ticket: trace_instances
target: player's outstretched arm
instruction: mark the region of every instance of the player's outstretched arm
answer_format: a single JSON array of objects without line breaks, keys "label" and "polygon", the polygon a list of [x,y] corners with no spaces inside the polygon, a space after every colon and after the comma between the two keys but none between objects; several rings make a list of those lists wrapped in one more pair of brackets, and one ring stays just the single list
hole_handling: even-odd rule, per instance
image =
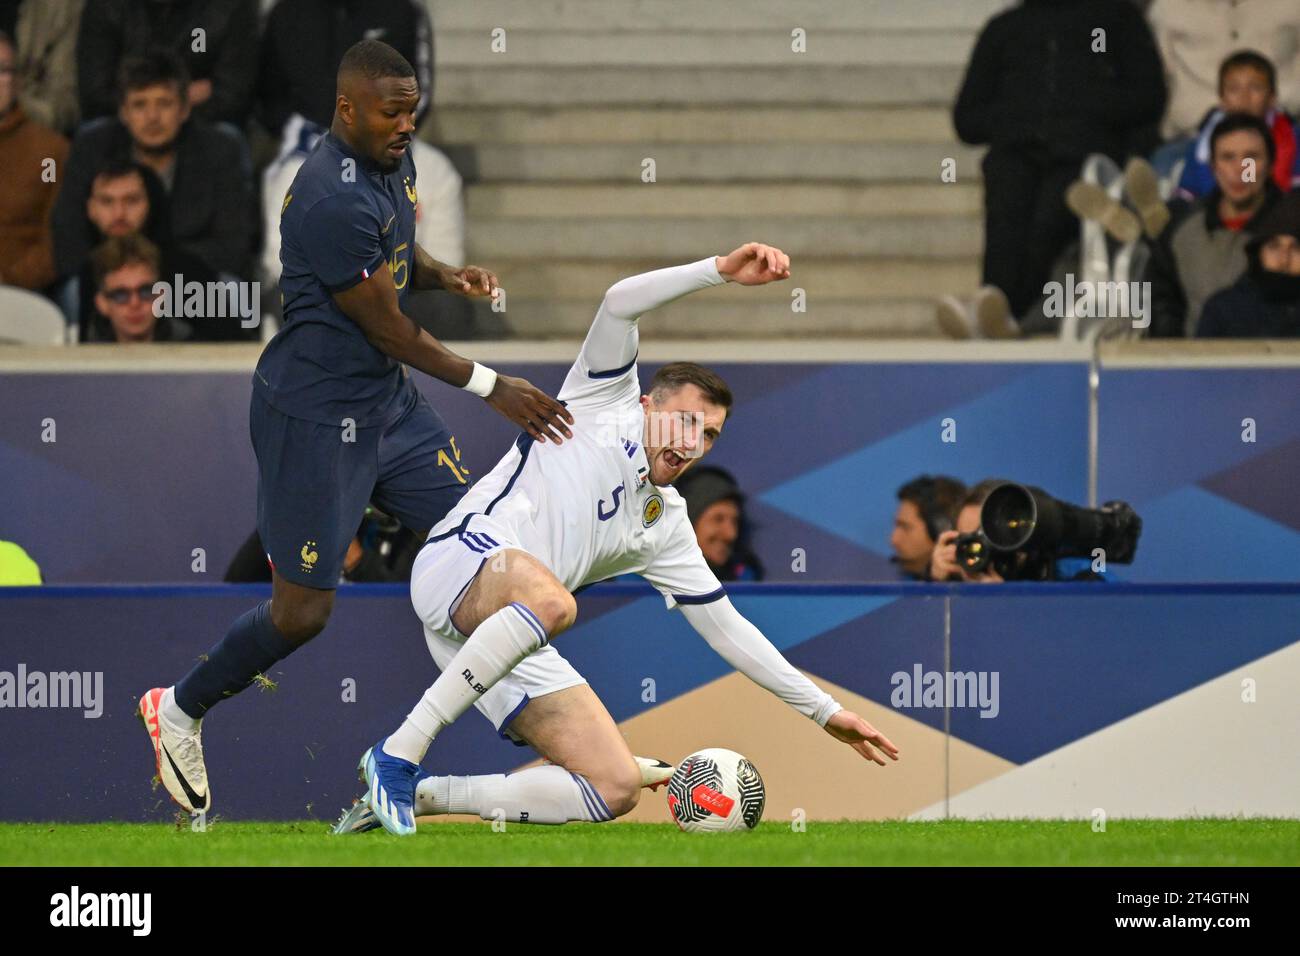
[{"label": "player's outstretched arm", "polygon": [[818,723],[833,737],[848,744],[863,757],[881,765],[886,763],[884,757],[897,761],[899,750],[887,738],[859,716],[846,710],[789,663],[756,626],[741,615],[726,596],[702,605],[681,605],[682,612],[692,626],[724,660],[755,682]]},{"label": "player's outstretched arm", "polygon": [[582,359],[589,371],[602,371],[626,366],[634,360],[639,347],[638,319],[644,314],[693,292],[730,281],[745,285],[757,285],[788,278],[790,260],[780,249],[760,243],[747,243],[724,256],[712,256],[693,263],[656,270],[622,279],[607,290],[583,346]]},{"label": "player's outstretched arm", "polygon": [[493,408],[539,441],[549,439],[558,444],[573,435],[567,426],[574,418],[560,403],[522,379],[498,374],[455,353],[401,312],[391,272],[387,264],[383,264],[366,279],[333,296],[340,309],[361,328],[367,339],[383,353],[458,388],[465,388],[484,398]]}]

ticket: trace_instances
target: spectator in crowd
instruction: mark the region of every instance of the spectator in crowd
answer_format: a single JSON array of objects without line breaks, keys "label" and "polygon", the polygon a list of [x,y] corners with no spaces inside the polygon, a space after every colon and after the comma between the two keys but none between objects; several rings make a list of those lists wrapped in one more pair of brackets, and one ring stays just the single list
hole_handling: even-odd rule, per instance
[{"label": "spectator in crowd", "polygon": [[56,279],[49,217],[60,189],[61,176],[68,150],[68,143],[60,134],[30,118],[18,101],[20,81],[16,73],[16,50],[9,36],[0,33],[0,168],[4,171],[5,187],[0,193],[0,282],[34,291],[43,290]]},{"label": "spectator in crowd", "polygon": [[1300,336],[1300,192],[1293,192],[1280,201],[1266,216],[1261,217],[1258,228],[1247,246],[1248,269],[1233,287],[1218,292],[1206,302],[1197,331],[1197,337],[1276,338]]},{"label": "spectator in crowd", "polygon": [[116,82],[126,61],[162,48],[185,60],[186,76],[180,97],[203,121],[226,122],[242,129],[250,114],[256,81],[258,24],[258,0],[92,0],[85,4],[77,47],[78,86],[83,121],[115,114],[120,104],[114,98]]},{"label": "spectator in crowd", "polygon": [[78,121],[76,44],[84,0],[25,0],[18,11],[14,36],[19,51],[18,68],[22,81],[21,103],[26,113],[35,120],[66,135],[71,135]]},{"label": "spectator in crowd", "polygon": [[695,531],[699,546],[710,568],[720,581],[762,580],[763,567],[749,545],[749,530],[744,514],[744,497],[732,475],[720,467],[696,465],[690,469],[675,483],[675,487],[686,501],[689,519]]},{"label": "spectator in crowd", "polygon": [[931,558],[939,535],[953,528],[957,513],[966,491],[965,486],[958,480],[945,476],[922,475],[901,486],[897,492],[898,504],[890,544],[894,553],[891,560],[905,576],[913,579],[928,580]]},{"label": "spectator in crowd", "polygon": [[[92,254],[96,308],[106,321],[105,325],[92,322],[90,341],[128,343],[174,341],[188,338],[190,329],[184,321],[156,315],[154,304],[158,296],[154,289],[160,278],[160,253],[154,245],[138,233],[106,239]],[[102,339],[97,331],[106,328]]]},{"label": "spectator in crowd", "polygon": [[1205,302],[1216,292],[1233,285],[1247,268],[1246,246],[1253,223],[1282,196],[1271,175],[1275,149],[1270,129],[1259,118],[1245,114],[1231,114],[1218,123],[1210,138],[1216,187],[1208,196],[1180,208],[1153,247],[1146,279],[1150,281],[1151,337],[1189,337],[1195,331]]},{"label": "spectator in crowd", "polygon": [[938,319],[947,333],[967,338],[982,320],[1024,315],[1037,300],[1056,260],[1075,232],[1075,221],[1064,203],[1064,192],[1089,154],[1102,153],[1121,163],[1134,134],[1158,120],[1165,105],[1165,85],[1154,40],[1139,10],[1128,0],[1025,0],[1019,5],[991,19],[978,38],[954,110],[954,125],[963,142],[990,145],[983,161],[985,209],[984,287],[970,306],[941,303]]},{"label": "spectator in crowd", "polygon": [[1147,13],[1164,63],[1170,91],[1169,104],[1163,127],[1164,138],[1176,141],[1194,134],[1204,119],[1206,106],[1219,92],[1219,67],[1233,50],[1256,49],[1276,67],[1278,101],[1282,108],[1294,114],[1300,107],[1300,6],[1291,0],[1154,0]]},{"label": "spectator in crowd", "polygon": [[1228,114],[1243,113],[1260,118],[1271,130],[1276,159],[1273,165],[1273,179],[1284,193],[1300,182],[1300,154],[1297,149],[1294,121],[1277,104],[1276,72],[1271,62],[1256,51],[1245,50],[1234,53],[1223,62],[1220,70],[1219,105],[1208,114],[1197,136],[1187,147],[1183,169],[1176,192],[1180,198],[1191,200],[1207,195],[1216,185],[1210,161],[1210,139],[1214,129]]},{"label": "spectator in crowd", "polygon": [[[213,283],[218,277],[203,262],[171,241],[166,195],[161,183],[151,170],[132,160],[112,160],[96,174],[86,205],[86,216],[98,244],[107,238],[141,233],[159,249],[163,280],[171,282],[180,274],[185,282]],[[238,321],[225,317],[197,317],[192,320],[195,341],[223,341],[253,337],[257,331],[243,329]],[[77,321],[81,338],[106,338],[104,327],[91,333],[90,325],[97,317],[92,295],[78,296],[79,306]],[[78,276],[78,289],[94,289],[93,269],[88,257]]]},{"label": "spectator in crowd", "polygon": [[969,489],[961,500],[956,519],[955,528],[941,532],[936,538],[929,565],[929,581],[963,581],[985,583],[1001,583],[1003,579],[992,567],[975,575],[968,574],[957,562],[955,542],[958,536],[979,531],[981,524],[981,510],[984,502],[993,489],[1004,483],[1004,479],[984,479]]},{"label": "spectator in crowd", "polygon": [[44,584],[39,566],[21,546],[11,541],[0,541],[0,586],[31,586]]},{"label": "spectator in crowd", "polygon": [[328,128],[334,114],[336,94],[336,72],[345,50],[363,39],[379,39],[398,50],[415,69],[420,96],[415,123],[418,127],[432,103],[434,51],[432,29],[425,0],[391,0],[383,4],[360,0],[278,0],[270,10],[262,39],[258,77],[258,117],[269,132],[279,138],[292,117],[297,115],[319,128]]},{"label": "spectator in crowd", "polygon": [[62,189],[53,216],[55,251],[61,275],[75,275],[96,237],[84,211],[96,173],[112,160],[134,160],[152,171],[163,184],[168,197],[171,241],[223,277],[241,279],[249,277],[252,240],[257,229],[251,188],[242,171],[242,144],[224,132],[191,117],[185,97],[188,81],[183,63],[171,54],[159,50],[148,56],[128,59],[123,64],[118,119],[82,131],[73,142]]}]

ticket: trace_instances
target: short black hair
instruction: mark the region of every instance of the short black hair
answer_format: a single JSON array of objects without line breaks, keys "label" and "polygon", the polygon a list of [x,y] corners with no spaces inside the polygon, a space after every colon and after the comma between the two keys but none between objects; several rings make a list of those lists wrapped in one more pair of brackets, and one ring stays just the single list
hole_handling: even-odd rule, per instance
[{"label": "short black hair", "polygon": [[912,503],[917,509],[932,539],[937,539],[936,529],[945,524],[950,528],[954,524],[959,507],[966,490],[963,482],[948,476],[932,476],[927,474],[919,476],[905,483],[897,491],[898,500]]},{"label": "short black hair", "polygon": [[393,77],[406,78],[415,76],[415,70],[402,54],[390,45],[378,40],[366,39],[353,44],[344,54],[340,62],[337,76],[340,81],[345,74],[355,73],[370,79],[379,79]]},{"label": "short black hair", "polygon": [[1252,131],[1258,134],[1264,142],[1270,170],[1271,172],[1276,160],[1276,144],[1271,130],[1263,120],[1249,114],[1237,112],[1228,114],[1215,126],[1210,138],[1210,155],[1212,161],[1216,153],[1218,141],[1225,136],[1238,131]]},{"label": "short black hair", "polygon": [[187,99],[190,74],[183,59],[170,50],[163,48],[154,48],[142,54],[128,57],[123,60],[118,73],[118,86],[119,102],[124,102],[129,93],[156,85],[174,85],[183,101]]},{"label": "short black hair", "polygon": [[1252,68],[1265,75],[1268,81],[1270,92],[1276,94],[1277,90],[1276,71],[1274,64],[1266,56],[1250,48],[1236,51],[1223,60],[1219,67],[1218,84],[1219,95],[1222,95],[1227,75],[1232,70],[1244,68]]},{"label": "short black hair", "polygon": [[142,185],[147,190],[148,185],[145,172],[139,163],[123,157],[114,157],[105,161],[95,172],[91,181],[91,188],[93,193],[94,184],[100,181],[111,181],[133,176],[139,177]]}]

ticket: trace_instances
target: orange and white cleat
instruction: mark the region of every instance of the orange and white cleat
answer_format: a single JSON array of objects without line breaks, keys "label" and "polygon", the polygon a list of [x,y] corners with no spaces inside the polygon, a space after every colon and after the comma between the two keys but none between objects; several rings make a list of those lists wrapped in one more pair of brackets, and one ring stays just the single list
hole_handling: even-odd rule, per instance
[{"label": "orange and white cleat", "polygon": [[673,765],[657,759],[634,756],[642,775],[642,787],[647,788],[653,792],[666,784],[671,778],[676,769]]},{"label": "orange and white cleat", "polygon": [[158,775],[171,798],[189,813],[205,812],[211,807],[211,797],[206,775],[199,730],[188,732],[169,723],[161,712],[165,698],[170,704],[173,687],[152,689],[140,698],[138,714],[149,734],[154,751]]}]

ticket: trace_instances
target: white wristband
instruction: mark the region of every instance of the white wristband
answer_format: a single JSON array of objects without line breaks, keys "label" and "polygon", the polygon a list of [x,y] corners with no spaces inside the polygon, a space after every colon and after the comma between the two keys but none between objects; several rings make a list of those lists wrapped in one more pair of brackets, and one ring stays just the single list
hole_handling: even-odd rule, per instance
[{"label": "white wristband", "polygon": [[475,362],[471,376],[463,389],[483,398],[487,398],[493,392],[497,378],[497,374],[494,370]]}]

